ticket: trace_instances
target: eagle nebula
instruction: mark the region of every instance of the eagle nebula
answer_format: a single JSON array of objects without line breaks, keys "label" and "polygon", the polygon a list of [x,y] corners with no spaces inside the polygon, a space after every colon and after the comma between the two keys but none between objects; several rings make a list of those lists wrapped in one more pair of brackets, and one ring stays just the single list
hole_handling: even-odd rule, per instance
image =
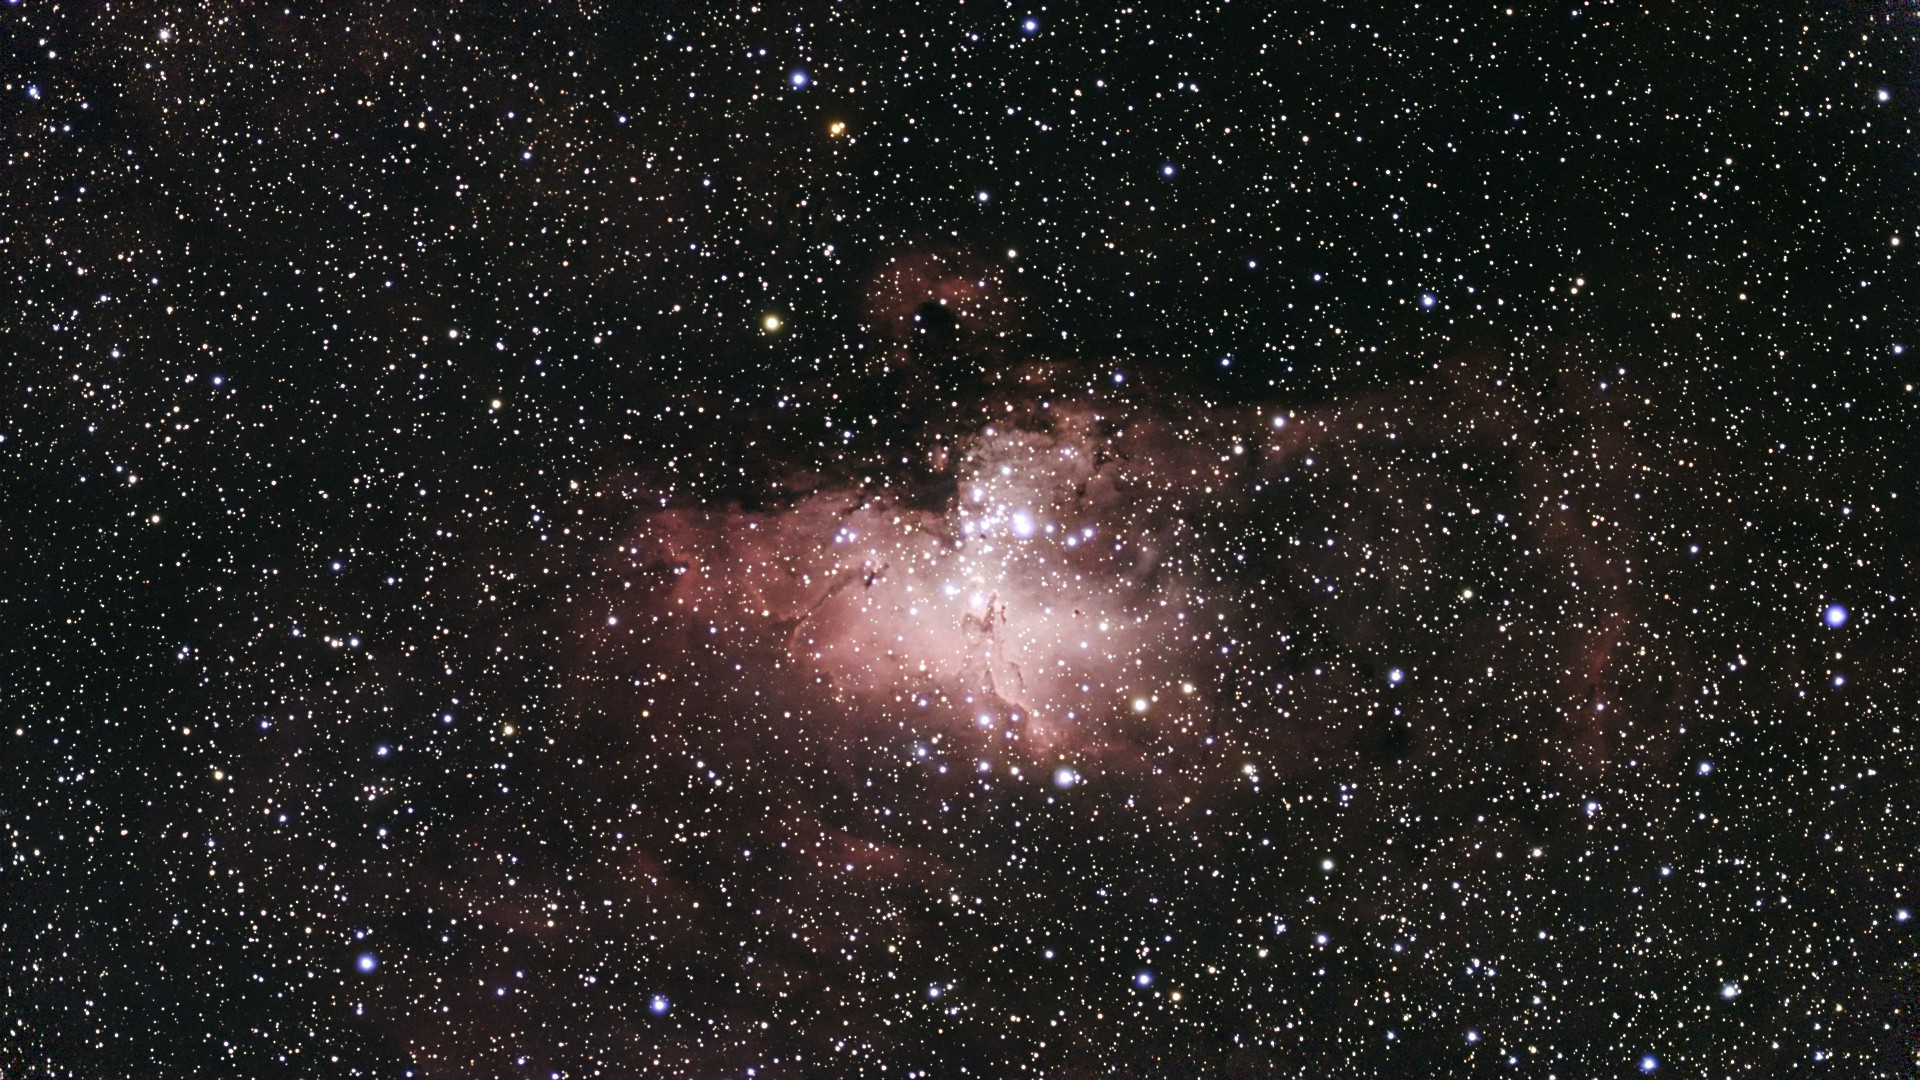
[{"label": "eagle nebula", "polygon": [[[1615,408],[1549,398],[1556,416],[1546,421],[1497,388],[1485,365],[1458,364],[1414,394],[1296,409],[1154,401],[1093,386],[1036,390],[1027,377],[1018,396],[974,405],[980,418],[958,437],[920,448],[927,472],[902,499],[885,484],[818,483],[787,491],[779,506],[672,508],[648,515],[614,560],[619,572],[655,579],[637,608],[614,599],[610,626],[638,623],[634,647],[739,653],[744,678],[834,702],[839,722],[874,738],[913,738],[923,759],[934,745],[1072,785],[1108,769],[1136,784],[1176,768],[1191,783],[1225,768],[1233,783],[1308,767],[1301,750],[1369,730],[1389,745],[1433,728],[1423,684],[1488,683],[1488,698],[1532,703],[1534,739],[1564,741],[1587,757],[1608,753],[1632,727],[1632,706],[1655,694],[1668,647],[1636,621],[1637,510],[1616,480],[1642,468]],[[1388,697],[1342,722],[1347,697],[1374,695],[1377,683]]]},{"label": "eagle nebula", "polygon": [[[586,723],[552,724],[551,753],[574,764],[563,791],[513,809],[479,846],[511,851],[515,888],[489,899],[485,917],[537,942],[538,984],[567,983],[570,1041],[608,1055],[652,1052],[675,1067],[733,1075],[832,1072],[836,1060],[1072,1075],[1093,1061],[1152,1072],[1225,1066],[1254,1074],[1317,1060],[1321,1050],[1286,1036],[1307,1023],[1359,1035],[1367,1023],[1313,988],[1335,963],[1393,972],[1407,955],[1478,955],[1464,918],[1500,920],[1513,940],[1488,962],[1544,980],[1569,950],[1603,946],[1500,904],[1493,885],[1572,889],[1583,861],[1545,862],[1564,835],[1587,835],[1673,763],[1685,727],[1671,720],[1695,659],[1677,638],[1671,593],[1687,561],[1649,522],[1688,519],[1652,478],[1654,454],[1633,431],[1647,409],[1492,356],[1465,356],[1403,390],[1304,404],[1217,404],[1148,387],[1155,376],[1059,362],[990,372],[967,401],[937,403],[897,435],[892,470],[786,471],[750,498],[682,505],[622,497],[628,520],[598,557],[565,679]],[[430,1029],[449,1055],[506,1026],[540,1069],[592,1059],[491,1012]],[[467,907],[481,885],[453,887]]]}]

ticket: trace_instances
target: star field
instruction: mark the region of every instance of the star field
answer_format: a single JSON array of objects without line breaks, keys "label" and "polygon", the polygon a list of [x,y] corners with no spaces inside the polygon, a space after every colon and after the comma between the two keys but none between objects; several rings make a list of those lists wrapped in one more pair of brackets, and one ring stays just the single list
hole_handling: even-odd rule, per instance
[{"label": "star field", "polygon": [[8,717],[0,736],[0,1076],[760,1077],[1903,1076],[1920,1067],[1915,582],[1917,21],[1903,6],[1405,5],[609,4],[279,7],[12,0],[4,20],[0,360],[0,669]]}]

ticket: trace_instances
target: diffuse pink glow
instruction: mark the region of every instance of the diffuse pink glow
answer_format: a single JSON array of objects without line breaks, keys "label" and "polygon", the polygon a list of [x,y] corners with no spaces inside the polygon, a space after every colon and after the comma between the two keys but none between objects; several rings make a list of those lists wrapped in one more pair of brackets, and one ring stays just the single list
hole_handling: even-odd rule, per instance
[{"label": "diffuse pink glow", "polygon": [[1196,600],[1187,582],[1164,567],[1164,546],[1155,529],[1129,529],[1125,490],[1136,485],[1091,412],[1060,410],[1050,433],[990,424],[959,450],[957,493],[943,512],[910,509],[843,491],[820,491],[775,514],[669,512],[650,523],[649,532],[673,560],[684,565],[669,602],[721,623],[778,627],[784,651],[838,694],[857,696],[870,708],[925,724],[939,718],[1035,758],[1086,753],[1104,741],[1108,718],[1136,711],[1133,702],[1177,699],[1192,643],[1182,629]]},{"label": "diffuse pink glow", "polygon": [[1424,687],[1441,686],[1494,722],[1574,750],[1575,762],[1602,762],[1625,747],[1657,756],[1658,732],[1629,733],[1640,705],[1664,700],[1665,642],[1634,639],[1639,600],[1627,570],[1636,545],[1632,501],[1618,481],[1638,451],[1610,414],[1521,398],[1481,364],[1467,362],[1411,393],[1367,397],[1314,409],[1172,407],[1033,397],[947,444],[951,495],[929,509],[854,485],[818,488],[777,509],[676,508],[651,515],[627,549],[636,562],[677,567],[657,620],[740,653],[741,676],[846,705],[834,723],[932,737],[1033,764],[1157,774],[1186,758],[1238,778],[1249,761],[1272,774],[1310,767],[1328,747],[1350,752],[1383,725],[1423,738],[1461,722],[1457,710],[1432,704]]}]

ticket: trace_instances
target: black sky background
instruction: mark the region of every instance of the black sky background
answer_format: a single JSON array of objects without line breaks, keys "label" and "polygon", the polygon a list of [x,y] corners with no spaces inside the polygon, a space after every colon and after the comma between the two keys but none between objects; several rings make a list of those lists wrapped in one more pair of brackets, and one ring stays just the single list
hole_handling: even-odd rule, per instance
[{"label": "black sky background", "polygon": [[[1,1076],[962,1075],[1628,1075],[1901,1075],[1915,1067],[1914,480],[1915,22],[1895,5],[1177,5],[825,4],[144,6],[21,2],[0,9],[5,169],[0,268],[14,298],[0,324],[0,670],[4,670]],[[1151,491],[1171,490],[1177,437],[1130,445],[1126,431],[1215,431],[1280,410],[1314,423],[1393,418],[1417,449],[1301,434],[1330,467],[1195,513],[1179,564],[1250,606],[1259,675],[1324,673],[1284,731],[1222,703],[1213,729],[1234,746],[1293,747],[1256,792],[1177,733],[1135,732],[1138,756],[1068,792],[920,770],[875,708],[803,681],[768,638],[701,647],[667,604],[670,572],[620,569],[669,505],[736,525],[832,490],[938,509],[952,479],[924,455],[1044,399],[1094,402]],[[901,265],[936,267],[906,310],[958,281],[993,283],[931,342],[880,325],[876,282]],[[1518,616],[1368,591],[1346,541],[1417,556]],[[1587,518],[1571,531],[1440,537],[1440,513],[1523,509],[1560,483]],[[1592,655],[1622,719],[1591,727],[1558,668]],[[594,629],[619,604],[657,629],[630,640]],[[1610,653],[1573,622],[1611,613],[1625,629]],[[883,869],[841,881],[826,854],[860,850]],[[1504,686],[1473,682],[1478,656],[1523,672]],[[1403,694],[1381,672],[1396,655],[1419,661]],[[1343,609],[1313,599],[1323,578],[1354,587]]]}]

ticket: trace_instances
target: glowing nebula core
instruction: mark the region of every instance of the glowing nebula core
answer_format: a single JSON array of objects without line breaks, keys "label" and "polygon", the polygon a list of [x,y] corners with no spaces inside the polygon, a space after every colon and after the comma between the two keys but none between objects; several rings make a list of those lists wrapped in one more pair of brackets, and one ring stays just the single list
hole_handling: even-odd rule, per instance
[{"label": "glowing nebula core", "polygon": [[775,627],[785,652],[835,693],[858,697],[866,710],[925,724],[935,717],[1029,757],[1086,752],[1110,738],[1110,719],[1130,711],[1134,700],[1179,700],[1176,672],[1194,662],[1185,626],[1204,602],[1179,575],[1165,567],[1166,541],[1155,526],[1126,523],[1126,494],[1139,484],[1090,409],[1062,408],[1048,432],[990,423],[958,449],[955,494],[941,510],[916,509],[842,490],[821,490],[778,512],[761,514],[677,512],[660,515],[651,525],[681,572],[670,603],[723,624]]}]

